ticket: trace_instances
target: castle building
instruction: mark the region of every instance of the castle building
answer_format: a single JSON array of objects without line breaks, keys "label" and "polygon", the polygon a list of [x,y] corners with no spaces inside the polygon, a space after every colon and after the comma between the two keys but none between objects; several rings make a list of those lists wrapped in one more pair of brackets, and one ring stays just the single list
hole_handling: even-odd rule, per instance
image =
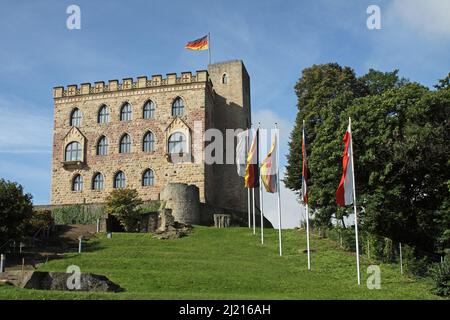
[{"label": "castle building", "polygon": [[[200,201],[214,207],[230,209],[242,212],[247,210],[247,192],[243,185],[243,178],[238,176],[235,164],[208,164],[202,161],[206,144],[202,139],[196,139],[195,135],[212,128],[220,130],[224,135],[226,129],[247,129],[251,123],[250,78],[242,61],[236,60],[208,65],[208,70],[178,74],[154,75],[150,78],[142,76],[135,79],[111,80],[107,82],[84,83],[79,86],[57,87],[53,88],[54,106],[54,117],[51,205],[82,204],[102,204],[113,189],[127,187],[136,189],[143,201],[158,200],[167,183],[183,183],[198,186]],[[224,142],[224,158],[229,150],[225,150]]]}]

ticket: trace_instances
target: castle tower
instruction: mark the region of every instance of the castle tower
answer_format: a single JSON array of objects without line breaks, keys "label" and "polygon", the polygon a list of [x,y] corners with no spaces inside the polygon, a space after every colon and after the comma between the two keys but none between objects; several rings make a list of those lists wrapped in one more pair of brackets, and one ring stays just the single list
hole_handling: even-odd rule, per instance
[{"label": "castle tower", "polygon": [[[250,85],[250,78],[244,65],[241,60],[231,60],[208,65],[208,71],[215,93],[214,126],[222,131],[225,138],[226,129],[246,129],[250,126],[251,122]],[[238,176],[235,164],[215,165],[214,175],[215,195],[214,201],[218,206],[226,208],[237,208],[244,213],[247,209],[247,191],[244,187],[244,182],[243,178]],[[231,150],[224,150],[224,157],[234,162],[235,154],[235,147]]]}]

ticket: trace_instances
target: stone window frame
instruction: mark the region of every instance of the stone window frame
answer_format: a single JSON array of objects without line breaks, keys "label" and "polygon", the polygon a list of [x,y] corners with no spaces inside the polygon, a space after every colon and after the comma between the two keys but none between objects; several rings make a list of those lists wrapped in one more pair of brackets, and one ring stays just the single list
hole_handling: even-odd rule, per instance
[{"label": "stone window frame", "polygon": [[82,192],[83,190],[83,177],[80,173],[76,173],[72,178],[71,189],[72,192]]},{"label": "stone window frame", "polygon": [[[69,117],[69,126],[74,127],[80,127],[82,123],[82,119],[83,115],[81,109],[75,106],[75,107],[72,108]],[[74,119],[74,115],[77,111],[79,115],[75,118]],[[76,122],[76,123],[73,122],[77,121]]]},{"label": "stone window frame", "polygon": [[[145,188],[151,187],[155,186],[155,182],[156,178],[155,171],[151,168],[146,168],[141,174],[141,186]],[[151,182],[151,184],[145,185],[144,183],[146,178],[145,175],[151,172],[151,178],[150,176]]]},{"label": "stone window frame", "polygon": [[[86,142],[86,140],[84,136],[79,129],[80,128],[75,127],[71,127],[69,131],[64,138],[61,150],[61,158],[64,165],[73,164],[77,163],[78,165],[85,162]],[[80,143],[82,151],[81,152],[81,158],[80,160],[72,161],[66,161],[66,149],[68,145],[73,142],[77,142]]]},{"label": "stone window frame", "polygon": [[[103,173],[99,172],[95,172],[92,177],[91,186],[91,190],[96,191],[100,191],[104,190],[105,182],[105,177]],[[101,187],[100,188],[96,188],[96,184],[98,183],[101,183]],[[100,182],[96,181],[97,176],[98,177],[101,177],[101,181]]]},{"label": "stone window frame", "polygon": [[[181,96],[177,96],[172,100],[171,107],[171,116],[174,117],[182,117],[186,115],[186,100]],[[182,106],[176,106],[175,108],[175,103],[179,102],[177,101],[181,101],[182,102]],[[176,114],[175,115],[174,110],[178,110],[181,109],[182,111],[180,115],[179,112]]]},{"label": "stone window frame", "polygon": [[[126,188],[126,176],[124,172],[125,171],[119,170],[115,172],[113,178],[113,189],[122,189]],[[117,178],[119,174],[122,174],[123,176],[123,186],[119,187],[116,185],[117,179]]]},{"label": "stone window frame", "polygon": [[[156,117],[156,111],[157,107],[155,102],[153,99],[149,98],[144,103],[142,107],[142,119],[149,120],[154,120]],[[146,110],[145,109],[146,105],[150,103],[153,107],[154,108],[150,108],[149,113],[150,113],[150,117],[145,117]]]},{"label": "stone window frame", "polygon": [[[110,107],[106,104],[101,104],[97,112],[97,123],[100,124],[108,124],[110,119]],[[106,120],[105,121],[101,121],[102,117],[106,118]],[[103,109],[104,110],[106,110],[106,114],[102,114]]]},{"label": "stone window frame", "polygon": [[221,83],[224,85],[229,85],[230,81],[229,75],[225,72],[224,74],[223,72],[221,79]]},{"label": "stone window frame", "polygon": [[[190,137],[188,133],[186,133],[186,130],[179,129],[175,129],[175,130],[170,132],[167,139],[167,154],[171,155],[172,154],[178,154],[175,152],[176,153],[171,153],[170,150],[170,139],[173,135],[178,134],[180,134],[184,136],[185,149],[187,149],[182,152],[184,154],[190,154]],[[176,142],[181,142],[179,141],[178,141]]]},{"label": "stone window frame", "polygon": [[[151,153],[155,152],[156,148],[156,137],[152,130],[147,130],[146,132],[145,130],[142,140],[142,146],[141,151],[145,153]],[[150,150],[145,150],[145,139],[148,134],[151,134],[153,139],[151,142],[152,142],[153,148]]]},{"label": "stone window frame", "polygon": [[[120,108],[119,113],[119,121],[121,122],[125,122],[132,121],[133,119],[133,108],[132,104],[128,101],[124,101],[126,102],[123,102]],[[126,114],[129,114],[129,119],[127,115],[127,119],[123,119],[123,115],[124,113],[123,109],[128,105],[130,109]]]},{"label": "stone window frame", "polygon": [[[131,136],[131,135],[126,132],[122,134],[119,140],[118,149],[118,153],[121,154],[131,154],[133,149],[132,146],[133,140]],[[129,148],[128,152],[123,152],[122,149],[122,141],[127,135],[130,141],[126,144],[129,144]]]},{"label": "stone window frame", "polygon": [[[102,135],[97,139],[96,148],[96,155],[99,156],[105,156],[109,154],[109,140],[107,136],[106,135]],[[104,147],[106,151],[105,153],[100,153],[100,143],[102,140],[106,140],[106,144]]]},{"label": "stone window frame", "polygon": [[[83,161],[83,148],[82,144],[78,141],[75,140],[73,141],[68,142],[64,148],[64,161],[66,162]],[[70,147],[71,147],[71,156],[69,160],[67,156],[69,146]],[[77,144],[79,146],[79,150],[78,148],[74,150],[71,146]],[[72,155],[75,151],[76,153],[76,159],[74,159],[73,160]]]}]

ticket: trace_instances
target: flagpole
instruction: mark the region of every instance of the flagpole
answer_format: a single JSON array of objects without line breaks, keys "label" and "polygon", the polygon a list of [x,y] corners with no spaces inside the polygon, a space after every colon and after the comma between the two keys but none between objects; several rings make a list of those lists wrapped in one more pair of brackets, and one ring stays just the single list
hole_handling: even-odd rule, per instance
[{"label": "flagpole", "polygon": [[279,164],[280,166],[279,157],[279,131],[277,123],[275,123],[277,142],[276,140],[277,146],[277,152],[276,156],[277,158],[277,178],[278,204],[278,211],[279,239],[279,255],[282,256],[282,234],[281,213],[281,188],[280,183]]},{"label": "flagpole", "polygon": [[310,243],[309,226],[309,207],[307,202],[306,205],[306,218],[307,236],[307,248],[308,266],[308,270],[311,270],[311,265],[310,248]]},{"label": "flagpole", "polygon": [[211,45],[210,36],[210,32],[208,32],[208,50],[209,60],[209,64],[211,64]]},{"label": "flagpole", "polygon": [[260,204],[260,208],[261,228],[261,244],[264,244],[264,231],[263,222],[264,218],[263,207],[263,199],[262,176],[260,170],[260,163],[259,163],[261,152],[261,146],[260,139],[259,135],[260,123],[258,123],[258,132],[257,139],[258,151],[257,149],[258,159],[257,164],[259,175],[259,184]]},{"label": "flagpole", "polygon": [[[307,200],[305,204],[304,202],[306,213],[305,217],[306,221],[307,241],[307,250],[308,266],[308,270],[311,270],[311,266],[310,247],[310,243],[309,224],[309,207],[308,202]],[[304,163],[306,163],[306,157],[307,151],[306,153],[305,133],[305,122],[303,119],[303,134],[302,138],[303,140],[302,142],[305,150],[304,151],[304,155],[305,159],[303,159]],[[307,181],[305,179],[305,185],[306,185]],[[306,178],[304,176],[303,179],[304,179]],[[302,184],[302,188],[304,187]],[[304,189],[303,192],[304,194]]]},{"label": "flagpole", "polygon": [[253,234],[256,235],[256,226],[255,219],[256,221],[255,212],[255,188],[252,188],[252,202],[253,206],[252,210],[253,216]]},{"label": "flagpole", "polygon": [[250,230],[251,226],[251,193],[250,188],[247,188],[248,192],[247,197],[248,195],[248,227]]},{"label": "flagpole", "polygon": [[[251,193],[250,188],[247,188],[248,200],[248,227],[250,230],[251,226]],[[250,137],[249,132],[251,131],[247,129],[246,149],[245,156],[246,154],[246,160],[247,160],[249,148],[249,141]],[[247,163],[246,164],[247,166]]]},{"label": "flagpole", "polygon": [[253,187],[252,190],[252,204],[253,222],[253,234],[256,235],[256,216],[255,211],[256,213],[255,206],[256,208],[255,199],[255,187]]},{"label": "flagpole", "polygon": [[351,168],[352,172],[353,196],[354,211],[355,225],[355,229],[356,249],[357,269],[357,273],[358,285],[362,284],[361,283],[360,270],[359,249],[358,228],[357,219],[358,221],[357,212],[356,196],[355,179],[354,167],[353,146],[353,140],[351,126],[351,119],[349,116],[350,141],[351,157],[351,161],[352,165]]}]

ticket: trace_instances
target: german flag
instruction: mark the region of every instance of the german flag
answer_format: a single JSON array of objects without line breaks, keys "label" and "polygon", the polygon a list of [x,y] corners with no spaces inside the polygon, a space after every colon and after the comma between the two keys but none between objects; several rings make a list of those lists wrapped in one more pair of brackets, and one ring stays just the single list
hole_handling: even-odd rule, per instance
[{"label": "german flag", "polygon": [[186,49],[193,50],[197,50],[195,51],[202,50],[208,50],[209,46],[208,37],[208,35],[196,40],[188,42],[185,46]]}]

